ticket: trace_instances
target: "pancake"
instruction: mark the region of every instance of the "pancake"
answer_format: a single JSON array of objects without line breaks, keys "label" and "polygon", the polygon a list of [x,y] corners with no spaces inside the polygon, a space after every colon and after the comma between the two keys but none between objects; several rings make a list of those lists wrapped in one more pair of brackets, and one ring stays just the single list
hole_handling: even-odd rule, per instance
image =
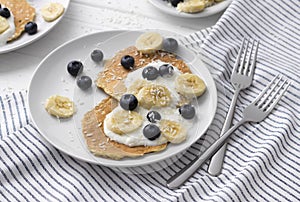
[{"label": "pancake", "polygon": [[160,151],[166,148],[167,144],[164,144],[156,146],[142,146],[130,147],[126,145],[110,140],[104,133],[103,124],[105,118],[107,114],[111,112],[118,104],[117,100],[111,97],[108,97],[103,100],[92,110],[86,113],[82,121],[82,128],[85,140],[88,148],[90,152],[96,156],[100,156],[109,158],[117,160],[126,157],[138,157],[143,155],[147,153]]},{"label": "pancake", "polygon": [[[87,146],[90,152],[97,156],[100,156],[118,160],[127,157],[137,157],[142,156],[147,153],[162,151],[167,147],[167,143],[156,146],[139,146],[131,147],[114,141],[110,139],[105,135],[103,126],[106,115],[110,113],[114,108],[118,106],[118,101],[120,98],[127,90],[123,81],[127,77],[128,73],[137,69],[143,67],[152,62],[158,60],[171,64],[179,69],[183,73],[189,73],[191,72],[188,66],[183,60],[177,59],[175,55],[164,51],[158,51],[154,54],[148,55],[139,53],[134,45],[118,52],[114,57],[106,62],[103,71],[99,73],[96,85],[109,95],[109,97],[103,100],[92,110],[86,113],[82,121],[82,127]],[[126,55],[131,55],[135,60],[134,70],[127,70],[120,65],[121,58]]]},{"label": "pancake", "polygon": [[[112,59],[106,62],[104,67],[104,71],[100,72],[96,81],[96,85],[100,88],[104,90],[107,94],[113,97],[118,100],[127,90],[123,81],[126,77],[128,73],[142,67],[146,66],[147,64],[157,60],[160,60],[164,62],[169,63],[176,67],[183,73],[191,73],[190,69],[184,61],[180,59],[177,59],[175,55],[164,51],[158,51],[154,54],[150,55],[144,54],[140,54],[134,45],[123,50],[118,52]],[[121,58],[126,55],[134,57],[135,61],[134,70],[128,70],[122,67],[121,63],[120,65]]]},{"label": "pancake", "polygon": [[36,13],[35,8],[30,5],[26,0],[0,0],[0,4],[3,5],[8,8],[13,15],[14,16],[15,32],[12,37],[9,38],[7,42],[12,41],[18,38],[23,33],[25,29],[25,25],[29,22],[34,20]]}]

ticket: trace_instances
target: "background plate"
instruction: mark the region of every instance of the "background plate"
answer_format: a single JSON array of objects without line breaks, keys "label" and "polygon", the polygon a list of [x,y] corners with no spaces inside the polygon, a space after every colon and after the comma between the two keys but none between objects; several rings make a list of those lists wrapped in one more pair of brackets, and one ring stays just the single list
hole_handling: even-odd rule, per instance
[{"label": "background plate", "polygon": [[[87,91],[82,91],[76,86],[75,79],[67,73],[66,68],[67,64],[72,60],[79,60],[83,62],[84,66],[83,74],[90,76],[94,81],[97,77],[98,72],[103,70],[103,64],[96,64],[90,58],[90,53],[96,48],[102,49],[106,60],[110,58],[118,51],[134,44],[136,39],[143,31],[108,31],[91,34],[81,37],[66,43],[59,47],[47,56],[40,64],[36,70],[30,83],[28,96],[29,102],[29,108],[33,121],[40,131],[43,137],[54,146],[60,150],[76,158],[92,163],[116,167],[127,167],[140,166],[164,160],[186,150],[198,139],[204,134],[214,117],[217,103],[217,93],[214,81],[211,75],[198,56],[191,51],[180,45],[176,54],[185,60],[193,72],[203,78],[207,86],[207,90],[204,95],[199,98],[196,107],[198,119],[198,123],[189,131],[189,135],[186,141],[177,145],[170,144],[165,151],[155,153],[147,154],[142,157],[133,159],[127,158],[118,161],[94,156],[87,149],[81,130],[81,120],[84,114],[90,110],[104,98],[108,96],[94,85]],[[47,98],[54,94],[58,94],[72,98],[77,108],[76,114],[70,119],[57,119],[49,115],[45,110],[43,104]],[[178,38],[177,34],[160,30],[155,30],[164,36]]]},{"label": "background plate", "polygon": [[39,39],[49,32],[62,18],[66,12],[69,5],[70,0],[62,0],[56,1],[62,4],[64,6],[65,10],[62,16],[52,22],[46,22],[42,17],[40,12],[40,8],[44,6],[46,4],[54,1],[48,0],[28,0],[29,4],[34,7],[36,11],[36,16],[34,21],[37,23],[38,27],[38,31],[36,34],[32,35],[28,35],[27,33],[23,33],[19,38],[11,42],[10,42],[3,46],[0,46],[0,54],[3,53],[9,52],[20,48],[25,46]]},{"label": "background plate", "polygon": [[168,2],[169,1],[159,0],[149,0],[150,3],[161,11],[174,16],[186,18],[200,18],[210,16],[218,13],[222,11],[228,7],[231,2],[231,0],[225,0],[207,8],[205,8],[202,12],[196,13],[185,13],[177,11],[176,8],[171,6]]}]

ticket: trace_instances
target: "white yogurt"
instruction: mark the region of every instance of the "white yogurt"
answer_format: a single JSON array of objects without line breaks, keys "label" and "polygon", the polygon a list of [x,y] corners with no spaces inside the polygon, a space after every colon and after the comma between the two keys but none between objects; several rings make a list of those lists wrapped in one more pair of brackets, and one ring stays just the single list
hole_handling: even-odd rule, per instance
[{"label": "white yogurt", "polygon": [[9,24],[9,28],[7,30],[0,34],[0,46],[2,46],[6,44],[8,39],[15,33],[15,30],[14,17],[12,13],[13,12],[10,12],[10,16],[7,20]]},{"label": "white yogurt", "polygon": [[[107,136],[111,139],[117,142],[130,146],[151,146],[160,145],[168,142],[166,138],[162,135],[158,138],[154,140],[150,140],[146,138],[143,134],[143,128],[150,123],[146,117],[149,111],[154,110],[159,112],[161,116],[161,119],[174,121],[178,123],[183,127],[187,129],[188,129],[192,126],[193,120],[187,120],[181,117],[178,110],[179,109],[167,107],[161,108],[153,108],[149,110],[145,109],[141,107],[137,107],[135,111],[139,113],[143,118],[143,124],[136,130],[126,134],[121,135],[117,134],[112,131],[108,129],[106,119],[112,116],[113,114],[114,113],[119,111],[120,110],[124,110],[119,106],[112,111],[112,112],[107,115],[105,120],[104,121],[104,131]],[[155,124],[159,127],[159,121]]]},{"label": "white yogurt", "polygon": [[[189,120],[182,118],[176,105],[180,99],[178,94],[175,89],[175,78],[182,73],[176,68],[174,68],[174,73],[172,77],[168,78],[162,77],[160,76],[156,79],[152,81],[147,81],[155,84],[160,85],[167,87],[171,94],[172,101],[169,107],[153,107],[149,110],[138,106],[134,111],[138,112],[143,118],[143,124],[136,130],[126,134],[121,135],[117,134],[112,131],[108,129],[106,119],[112,116],[116,112],[122,109],[120,106],[114,109],[111,113],[107,115],[104,121],[104,131],[107,136],[113,140],[120,143],[130,146],[151,146],[160,145],[169,141],[162,135],[158,138],[154,140],[150,140],[146,138],[143,134],[143,128],[150,123],[146,117],[149,111],[154,110],[160,113],[162,120],[167,120],[174,121],[178,123],[188,131],[189,128],[191,128],[195,119]],[[138,79],[143,79],[142,72],[145,67],[152,66],[158,68],[166,62],[156,61],[149,64],[143,68],[138,69],[128,74],[124,82],[127,89]],[[159,121],[155,124],[159,127]]]}]

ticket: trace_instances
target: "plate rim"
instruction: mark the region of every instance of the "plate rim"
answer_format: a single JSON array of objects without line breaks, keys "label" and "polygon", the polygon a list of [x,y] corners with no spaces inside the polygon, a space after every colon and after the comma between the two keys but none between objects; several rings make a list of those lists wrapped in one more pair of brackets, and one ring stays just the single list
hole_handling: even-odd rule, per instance
[{"label": "plate rim", "polygon": [[[3,54],[11,52],[24,47],[33,43],[37,41],[46,35],[53,29],[57,26],[57,25],[64,17],[70,6],[70,1],[72,0],[65,0],[67,5],[64,9],[65,9],[63,13],[59,18],[54,21],[56,22],[41,34],[33,38],[31,39],[33,40],[28,40],[22,43],[15,46],[11,46],[10,48],[3,48],[5,45],[1,47],[0,45],[0,53],[1,54]],[[4,49],[2,50],[1,50],[2,48]],[[17,40],[19,39],[14,39]],[[49,2],[51,2],[50,0]],[[22,34],[24,34],[23,32]],[[13,43],[12,41],[11,43]]]},{"label": "plate rim", "polygon": [[209,16],[214,15],[224,10],[229,6],[232,1],[233,0],[223,0],[223,1],[218,3],[218,4],[222,4],[222,7],[219,8],[214,11],[211,11],[211,8],[213,8],[213,6],[207,8],[201,12],[197,13],[186,13],[177,11],[175,8],[166,9],[169,7],[167,6],[162,7],[160,6],[164,3],[157,3],[164,0],[149,0],[150,3],[156,8],[162,12],[173,16],[185,18],[204,18]]},{"label": "plate rim", "polygon": [[[82,35],[65,42],[53,50],[47,55],[44,58],[38,65],[32,75],[29,85],[27,96],[28,104],[29,108],[29,112],[31,116],[31,120],[36,128],[37,128],[39,132],[41,137],[54,147],[60,151],[70,156],[85,162],[91,163],[93,164],[106,166],[110,167],[129,168],[143,166],[158,162],[165,161],[166,159],[154,160],[150,162],[139,163],[138,165],[131,165],[133,166],[125,165],[117,165],[119,166],[108,164],[110,163],[101,162],[94,160],[94,158],[89,159],[83,158],[71,152],[69,152],[65,149],[51,141],[43,132],[44,130],[39,127],[31,113],[31,106],[30,99],[32,91],[30,90],[32,85],[33,79],[40,68],[47,59],[52,56],[55,52],[73,42],[89,36],[96,35],[103,33],[116,33],[112,37],[116,36],[125,32],[129,32],[136,31],[141,32],[145,31],[154,30],[154,29],[140,29],[132,30],[121,29],[117,30],[106,30],[98,31]],[[215,83],[214,78],[211,73],[207,67],[205,67],[208,72],[213,80],[211,88],[212,88],[212,92],[215,96],[214,103],[212,103],[213,109],[211,120],[208,123],[208,128],[211,124],[213,120],[216,113],[217,107],[217,101],[218,101],[216,84]],[[186,151],[190,147],[187,147],[179,152],[167,158],[167,159],[179,154]],[[171,32],[170,31],[159,29],[155,29],[157,32],[158,30],[163,31]],[[196,142],[200,137],[194,140],[190,146]],[[202,60],[200,54],[195,54],[200,57],[200,60]],[[109,40],[111,38],[108,38],[103,41]],[[175,33],[178,35],[182,36],[181,34]],[[93,157],[98,158],[98,156]],[[104,157],[99,157],[100,159]],[[185,47],[186,49],[191,50]]]}]

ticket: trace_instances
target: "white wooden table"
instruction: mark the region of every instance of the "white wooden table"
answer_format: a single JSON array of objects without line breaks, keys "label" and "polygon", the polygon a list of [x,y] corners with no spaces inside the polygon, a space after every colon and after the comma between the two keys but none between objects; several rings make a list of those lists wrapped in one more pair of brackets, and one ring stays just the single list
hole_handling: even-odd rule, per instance
[{"label": "white wooden table", "polygon": [[153,28],[170,30],[179,33],[183,35],[195,32],[196,31],[214,25],[221,15],[221,13],[205,18],[190,19],[171,16],[160,11],[149,3],[147,0],[102,0],[98,1],[94,0],[72,0],[68,9],[64,17],[59,24],[44,37],[25,47],[11,52],[0,55],[0,92],[7,93],[14,91],[24,90],[28,89],[29,83],[34,71],[43,58],[51,51],[60,45],[76,37],[96,31],[118,29],[138,29]]}]

